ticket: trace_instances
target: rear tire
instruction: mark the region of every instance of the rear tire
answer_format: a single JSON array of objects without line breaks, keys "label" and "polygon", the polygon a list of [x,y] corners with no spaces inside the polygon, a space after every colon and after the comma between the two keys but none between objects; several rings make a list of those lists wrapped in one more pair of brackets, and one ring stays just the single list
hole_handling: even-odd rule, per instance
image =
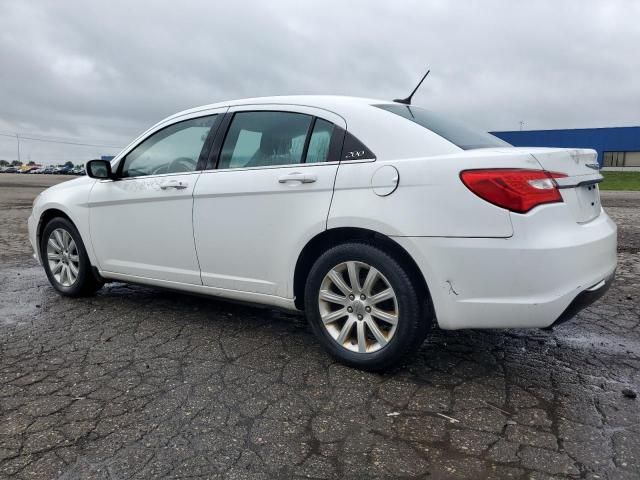
[{"label": "rear tire", "polygon": [[73,297],[93,295],[104,283],[95,276],[80,235],[72,222],[62,217],[58,217],[49,221],[42,231],[40,242],[40,254],[45,271],[51,285],[62,295]]},{"label": "rear tire", "polygon": [[310,271],[305,288],[305,314],[315,334],[325,349],[340,362],[356,368],[375,371],[391,368],[416,351],[423,342],[430,328],[428,304],[419,294],[422,289],[418,288],[408,271],[393,257],[375,246],[362,243],[346,243],[329,249],[317,259]]}]

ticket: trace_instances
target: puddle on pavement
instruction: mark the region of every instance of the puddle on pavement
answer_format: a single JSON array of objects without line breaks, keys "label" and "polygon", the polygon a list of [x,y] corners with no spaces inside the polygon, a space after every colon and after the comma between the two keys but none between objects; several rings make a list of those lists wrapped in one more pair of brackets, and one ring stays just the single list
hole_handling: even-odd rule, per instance
[{"label": "puddle on pavement", "polygon": [[588,349],[602,351],[612,354],[626,354],[630,352],[640,353],[640,342],[617,335],[609,334],[588,333],[586,334],[577,334],[558,337],[557,340],[560,343],[566,344],[571,347],[581,349]]},{"label": "puddle on pavement", "polygon": [[23,268],[18,267],[4,269],[0,271],[0,319],[0,325],[8,325],[28,321],[41,310],[40,296],[38,293],[38,277],[39,267]]}]

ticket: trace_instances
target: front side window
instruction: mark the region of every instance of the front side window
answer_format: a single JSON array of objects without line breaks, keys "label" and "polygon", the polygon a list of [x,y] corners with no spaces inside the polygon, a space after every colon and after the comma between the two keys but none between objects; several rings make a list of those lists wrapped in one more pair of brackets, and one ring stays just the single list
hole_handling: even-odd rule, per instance
[{"label": "front side window", "polygon": [[481,148],[502,147],[508,147],[512,145],[488,133],[477,131],[461,123],[453,121],[432,111],[417,107],[401,104],[384,104],[375,106],[403,117],[431,131],[444,138],[455,145],[464,150]]},{"label": "front side window", "polygon": [[121,177],[135,177],[162,174],[188,172],[195,171],[199,157],[206,139],[216,120],[217,114],[176,123],[157,132],[149,137],[128,153],[124,160],[121,173]]},{"label": "front side window", "polygon": [[[287,165],[302,163],[305,143],[312,120],[311,116],[303,114],[288,112],[254,111],[252,112],[239,112],[234,115],[223,145],[218,166],[221,169]],[[317,145],[321,143],[318,136]]]}]

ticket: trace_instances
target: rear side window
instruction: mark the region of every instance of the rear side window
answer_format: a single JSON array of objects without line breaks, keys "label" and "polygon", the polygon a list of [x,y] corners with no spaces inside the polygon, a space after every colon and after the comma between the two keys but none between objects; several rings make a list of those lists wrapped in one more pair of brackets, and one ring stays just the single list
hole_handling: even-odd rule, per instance
[{"label": "rear side window", "polygon": [[234,116],[223,144],[218,168],[223,169],[297,164],[302,162],[305,144],[313,117],[305,114],[286,112],[260,111],[238,112]]},{"label": "rear side window", "polygon": [[348,132],[345,132],[344,142],[342,152],[341,160],[345,161],[362,160],[375,160],[376,158],[375,154],[370,150],[357,138]]},{"label": "rear side window", "polygon": [[334,128],[333,124],[327,121],[317,118],[309,141],[306,159],[306,163],[316,163],[325,162],[328,160]]},{"label": "rear side window", "polygon": [[425,109],[408,105],[400,104],[375,105],[375,106],[403,117],[439,135],[460,148],[465,150],[481,148],[504,147],[508,147],[512,145],[488,133],[475,130],[461,123],[449,119],[441,115]]}]

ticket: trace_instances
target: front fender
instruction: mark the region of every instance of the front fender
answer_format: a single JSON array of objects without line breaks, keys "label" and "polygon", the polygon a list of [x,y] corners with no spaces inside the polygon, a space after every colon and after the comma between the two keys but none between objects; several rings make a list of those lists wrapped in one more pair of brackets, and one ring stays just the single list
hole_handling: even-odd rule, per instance
[{"label": "front fender", "polygon": [[42,192],[34,204],[32,215],[36,231],[36,240],[39,244],[41,230],[43,226],[43,220],[59,212],[70,219],[79,232],[92,265],[97,266],[97,260],[92,245],[89,228],[89,214],[88,201],[91,189],[95,183],[95,180],[84,177],[56,185]]}]

